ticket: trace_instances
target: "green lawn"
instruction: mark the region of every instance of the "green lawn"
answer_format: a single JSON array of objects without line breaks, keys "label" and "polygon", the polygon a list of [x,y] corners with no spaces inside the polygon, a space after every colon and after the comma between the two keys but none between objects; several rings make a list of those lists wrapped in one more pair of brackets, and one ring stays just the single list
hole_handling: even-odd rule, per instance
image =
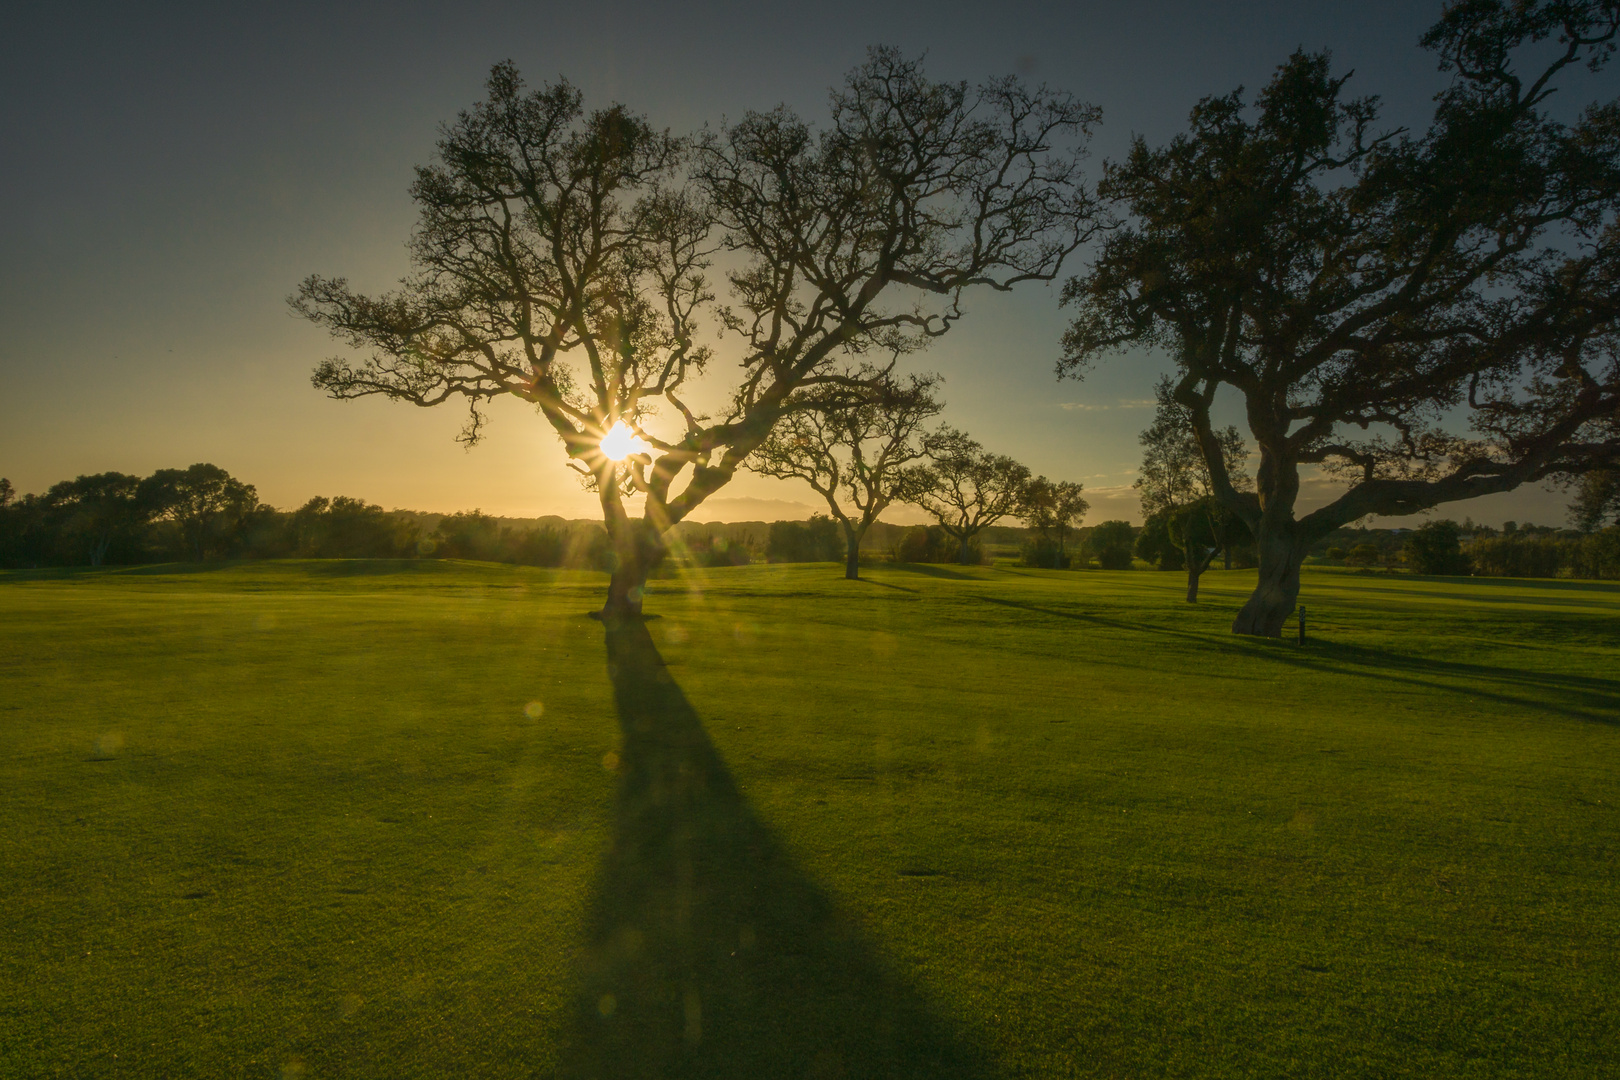
[{"label": "green lawn", "polygon": [[1197,608],[1180,603],[1181,575],[878,566],[854,584],[832,567],[744,567],[654,583],[645,630],[607,632],[584,614],[600,601],[601,576],[477,564],[316,562],[0,576],[0,1077],[1024,1077],[1598,1077],[1620,1072],[1620,588],[1596,583],[1428,580],[1306,571],[1311,643],[1234,640],[1225,631],[1253,572],[1211,572]]}]

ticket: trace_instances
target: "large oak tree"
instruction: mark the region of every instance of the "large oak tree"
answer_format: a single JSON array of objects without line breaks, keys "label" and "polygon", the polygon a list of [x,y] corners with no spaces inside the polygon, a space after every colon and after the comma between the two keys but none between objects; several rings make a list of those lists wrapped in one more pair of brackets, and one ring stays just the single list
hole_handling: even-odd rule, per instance
[{"label": "large oak tree", "polygon": [[[620,106],[587,113],[578,92],[564,82],[527,92],[510,63],[493,69],[486,100],[458,117],[411,189],[421,214],[410,248],[416,270],[391,294],[374,298],[355,293],[342,278],[310,277],[292,300],[296,309],[371,356],[321,364],[314,384],[339,398],[378,394],[429,406],[459,397],[473,408],[466,438],[478,437],[481,402],[506,394],[536,404],[598,494],[617,560],[602,615],[637,616],[648,569],[663,553],[666,533],[730,480],[788,410],[796,390],[846,383],[850,361],[874,350],[901,355],[946,332],[960,316],[964,291],[1056,279],[1067,257],[1098,227],[1096,204],[1081,182],[1078,159],[1098,111],[1066,95],[1001,79],[978,87],[934,81],[892,49],[876,49],[832,97],[830,122],[818,129],[785,108],[752,114],[690,142],[672,138]],[[697,379],[720,366],[733,373],[711,414],[694,405]],[[705,273],[723,259],[726,303]],[[726,331],[718,343],[703,336],[711,312]],[[621,423],[636,440],[602,440]],[[624,502],[632,494],[645,498],[639,520]]]},{"label": "large oak tree", "polygon": [[[1254,533],[1260,565],[1258,587],[1233,624],[1234,633],[1277,635],[1298,597],[1300,564],[1309,545],[1333,529],[1370,514],[1398,515],[1602,467],[1620,455],[1620,372],[1615,353],[1620,254],[1614,214],[1620,193],[1620,104],[1594,103],[1569,123],[1556,120],[1550,106],[1561,75],[1581,62],[1600,70],[1614,49],[1620,4],[1585,0],[1468,0],[1450,6],[1422,42],[1453,76],[1425,133],[1376,132],[1378,100],[1346,96],[1347,76],[1332,75],[1328,55],[1295,54],[1250,106],[1240,91],[1198,103],[1187,132],[1157,149],[1138,139],[1125,161],[1110,164],[1100,190],[1130,212],[1130,226],[1110,236],[1089,271],[1067,284],[1064,301],[1077,307],[1060,367],[1077,376],[1095,359],[1136,343],[1162,347],[1178,364],[1174,398],[1188,410],[1217,495]],[[1221,387],[1235,389],[1259,457],[1255,490],[1241,491],[1229,478],[1211,410]],[[1295,515],[1303,468],[1322,467],[1348,483],[1340,497],[1306,515]]]}]

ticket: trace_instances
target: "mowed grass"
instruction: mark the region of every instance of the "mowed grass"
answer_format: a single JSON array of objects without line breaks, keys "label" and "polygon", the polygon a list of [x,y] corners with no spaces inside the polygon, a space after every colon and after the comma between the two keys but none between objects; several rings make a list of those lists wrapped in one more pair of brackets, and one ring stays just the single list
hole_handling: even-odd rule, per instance
[{"label": "mowed grass", "polygon": [[1602,1077],[1620,1073],[1620,589],[1595,583],[1428,580],[1306,571],[1310,643],[1236,640],[1225,631],[1253,573],[1213,572],[1196,608],[1181,603],[1181,575],[877,566],[853,584],[831,566],[748,567],[653,583],[646,630],[609,633],[583,614],[600,603],[602,577],[477,563],[291,563],[0,576],[0,1077]]}]

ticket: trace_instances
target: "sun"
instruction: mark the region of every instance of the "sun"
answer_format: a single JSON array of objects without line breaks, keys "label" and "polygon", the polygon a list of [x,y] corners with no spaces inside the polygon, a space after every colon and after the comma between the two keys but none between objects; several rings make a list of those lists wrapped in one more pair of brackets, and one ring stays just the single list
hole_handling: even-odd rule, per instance
[{"label": "sun", "polygon": [[634,454],[650,453],[653,449],[646,441],[621,419],[617,421],[601,440],[599,446],[602,453],[611,460],[620,461]]}]

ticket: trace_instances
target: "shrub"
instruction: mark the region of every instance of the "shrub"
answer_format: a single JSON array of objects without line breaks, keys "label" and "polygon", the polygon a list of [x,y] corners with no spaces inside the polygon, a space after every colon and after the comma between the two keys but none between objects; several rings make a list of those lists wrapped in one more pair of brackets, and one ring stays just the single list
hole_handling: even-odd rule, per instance
[{"label": "shrub", "polygon": [[1369,542],[1364,542],[1354,546],[1347,555],[1345,561],[1351,566],[1369,567],[1377,565],[1380,560],[1380,552],[1377,546]]},{"label": "shrub", "polygon": [[1122,520],[1104,521],[1092,529],[1086,540],[1086,549],[1103,570],[1122,570],[1131,568],[1136,529],[1128,522]]},{"label": "shrub", "polygon": [[1471,573],[1470,559],[1461,550],[1459,525],[1454,521],[1447,519],[1425,523],[1406,537],[1403,550],[1409,565],[1419,574],[1444,576],[1459,576]]},{"label": "shrub", "polygon": [[1060,551],[1058,544],[1053,540],[1042,537],[1037,537],[1024,541],[1019,558],[1022,566],[1052,569],[1067,569],[1071,563],[1067,553]]},{"label": "shrub", "polygon": [[772,562],[818,562],[841,561],[846,553],[846,546],[840,534],[838,526],[829,516],[818,514],[805,521],[780,521],[770,524],[766,547],[766,559]]}]

